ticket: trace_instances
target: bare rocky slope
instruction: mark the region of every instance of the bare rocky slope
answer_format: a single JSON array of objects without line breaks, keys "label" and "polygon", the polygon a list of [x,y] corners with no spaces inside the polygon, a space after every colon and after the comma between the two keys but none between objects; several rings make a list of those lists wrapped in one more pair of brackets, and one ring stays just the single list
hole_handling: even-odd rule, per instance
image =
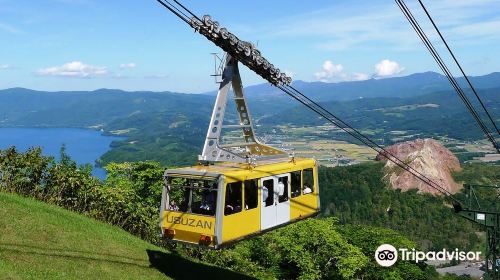
[{"label": "bare rocky slope", "polygon": [[[432,139],[416,139],[416,140],[399,143],[386,148],[386,150],[408,164],[413,168],[451,193],[456,193],[463,187],[454,181],[451,174],[452,172],[461,170],[460,163],[456,156],[437,141]],[[397,188],[405,191],[413,188],[417,188],[421,192],[436,194],[441,194],[436,189],[432,188],[418,179],[408,172],[389,161],[380,153],[375,160],[386,161],[385,170],[386,174],[385,177],[393,188]]]}]

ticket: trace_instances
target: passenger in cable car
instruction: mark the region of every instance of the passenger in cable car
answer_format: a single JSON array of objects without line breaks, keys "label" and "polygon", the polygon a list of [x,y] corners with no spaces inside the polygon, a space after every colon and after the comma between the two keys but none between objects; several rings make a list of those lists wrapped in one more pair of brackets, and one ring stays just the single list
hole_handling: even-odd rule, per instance
[{"label": "passenger in cable car", "polygon": [[312,169],[307,169],[303,171],[303,182],[304,186],[303,190],[303,194],[309,194],[313,192],[314,181],[313,177],[313,173]]},{"label": "passenger in cable car", "polygon": [[274,204],[274,194],[273,196],[274,190],[274,184],[272,179],[270,180],[265,180],[263,183],[263,192],[264,190],[263,202],[265,202],[265,205],[266,207]]},{"label": "passenger in cable car", "polygon": [[278,180],[277,190],[278,192],[279,198],[279,202],[281,203],[288,200],[288,193],[287,184],[288,178],[286,177],[280,177]]},{"label": "passenger in cable car", "polygon": [[169,211],[170,210],[175,211],[179,211],[179,208],[174,200],[170,201]]},{"label": "passenger in cable car", "polygon": [[251,180],[245,181],[245,194],[244,198],[245,206],[245,210],[256,208],[258,204],[258,180],[253,179],[255,180]]},{"label": "passenger in cable car", "polygon": [[200,208],[208,212],[209,212],[213,211],[215,207],[214,208],[215,196],[215,192],[209,189],[208,190],[209,187],[206,188],[208,189],[204,189],[202,195],[202,200]]},{"label": "passenger in cable car", "polygon": [[205,180],[193,180],[191,183],[191,189],[190,187],[191,195],[191,212],[196,214],[207,215],[211,216],[215,214],[215,209],[214,205],[215,203],[214,192],[215,190],[210,187],[210,182]]},{"label": "passenger in cable car", "polygon": [[268,198],[268,189],[265,183],[267,182],[264,182],[264,184],[262,188],[263,194],[263,202],[266,202]]},{"label": "passenger in cable car", "polygon": [[301,173],[300,171],[296,171],[291,173],[291,197],[293,198],[297,197],[301,195]]},{"label": "passenger in cable car", "polygon": [[235,205],[233,206],[234,210],[234,214],[235,213],[241,212],[242,209],[241,204],[241,199],[237,199]]},{"label": "passenger in cable car", "polygon": [[225,215],[228,215],[240,212],[241,210],[241,200],[238,200],[233,203],[232,202],[228,202],[225,207]]},{"label": "passenger in cable car", "polygon": [[304,194],[308,194],[312,192],[312,190],[308,185],[304,185],[304,189],[303,192]]},{"label": "passenger in cable car", "polygon": [[225,215],[229,215],[233,213],[234,207],[230,204],[226,204],[225,209]]},{"label": "passenger in cable car", "polygon": [[282,196],[284,194],[285,188],[285,184],[283,182],[284,177],[283,179],[283,177],[278,179],[278,186],[277,190],[280,196]]},{"label": "passenger in cable car", "polygon": [[234,182],[236,183],[231,183],[227,185],[226,189],[225,206],[224,214],[226,215],[230,215],[236,213],[241,212],[242,208],[242,203],[241,199],[242,195],[242,182]]}]

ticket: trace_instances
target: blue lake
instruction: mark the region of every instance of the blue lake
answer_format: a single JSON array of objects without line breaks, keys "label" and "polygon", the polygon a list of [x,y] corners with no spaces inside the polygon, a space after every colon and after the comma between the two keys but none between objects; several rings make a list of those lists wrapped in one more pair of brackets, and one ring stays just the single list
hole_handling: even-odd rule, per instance
[{"label": "blue lake", "polygon": [[[53,156],[59,160],[60,147],[64,144],[68,155],[79,164],[89,163],[94,166],[96,160],[110,149],[110,145],[112,141],[124,139],[123,137],[105,136],[98,131],[87,129],[65,128],[0,128],[0,149],[4,149],[14,145],[20,151],[25,151],[31,147],[42,147],[43,154]],[[93,167],[93,175],[102,179],[106,176],[105,170],[101,168]]]}]

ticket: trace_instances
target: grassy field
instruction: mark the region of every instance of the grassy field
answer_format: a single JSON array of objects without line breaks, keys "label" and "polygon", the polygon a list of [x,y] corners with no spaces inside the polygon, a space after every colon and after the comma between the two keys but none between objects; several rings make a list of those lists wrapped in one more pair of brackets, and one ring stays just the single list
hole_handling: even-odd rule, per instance
[{"label": "grassy field", "polygon": [[225,279],[244,279],[248,277],[220,268],[192,261],[171,253],[137,238],[118,228],[77,214],[60,208],[15,195],[0,192],[0,279],[172,279],[191,279],[201,277],[208,279],[216,278]]}]

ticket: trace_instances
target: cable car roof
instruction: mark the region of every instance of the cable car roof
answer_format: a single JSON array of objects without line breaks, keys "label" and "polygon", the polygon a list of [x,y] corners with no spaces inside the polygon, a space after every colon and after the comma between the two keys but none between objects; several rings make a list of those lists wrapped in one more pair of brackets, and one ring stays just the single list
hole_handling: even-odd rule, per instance
[{"label": "cable car roof", "polygon": [[316,163],[314,159],[306,158],[289,158],[285,159],[281,158],[282,159],[271,159],[263,161],[259,161],[258,165],[254,166],[249,164],[235,163],[219,163],[212,165],[199,165],[173,169],[169,169],[165,171],[165,176],[173,176],[178,175],[184,177],[205,177],[203,178],[209,177],[216,178],[222,175],[239,180],[245,180],[249,173],[255,173],[262,177],[269,176],[281,171],[291,171],[299,169],[314,167]]}]

